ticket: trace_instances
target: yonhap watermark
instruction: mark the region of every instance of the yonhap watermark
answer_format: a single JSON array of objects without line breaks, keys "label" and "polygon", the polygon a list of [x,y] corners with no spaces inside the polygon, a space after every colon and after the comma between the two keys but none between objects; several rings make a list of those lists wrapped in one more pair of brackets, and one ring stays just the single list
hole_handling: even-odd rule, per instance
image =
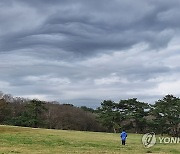
[{"label": "yonhap watermark", "polygon": [[153,146],[156,142],[156,140],[155,133],[153,132],[149,133],[148,133],[144,135],[143,134],[142,141],[143,145],[147,148],[149,148]]},{"label": "yonhap watermark", "polygon": [[158,143],[163,144],[170,144],[174,143],[175,144],[179,144],[180,142],[180,137],[156,137],[155,133],[153,132],[149,133],[147,133],[143,135],[142,140],[142,145],[143,143],[144,147],[149,148],[155,145],[158,139]]},{"label": "yonhap watermark", "polygon": [[159,143],[170,144],[171,143],[175,143],[176,144],[180,143],[180,137],[159,137]]}]

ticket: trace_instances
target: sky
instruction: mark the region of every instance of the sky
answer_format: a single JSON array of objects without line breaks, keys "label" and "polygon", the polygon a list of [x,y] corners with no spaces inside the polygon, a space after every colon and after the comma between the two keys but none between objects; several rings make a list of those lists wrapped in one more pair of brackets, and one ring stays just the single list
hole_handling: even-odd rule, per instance
[{"label": "sky", "polygon": [[109,100],[118,101],[122,99],[134,98],[148,103],[152,103],[168,94],[172,94],[179,98],[180,94],[180,19],[180,0],[69,0],[0,0],[0,91],[17,96],[28,98],[35,98],[47,101],[57,101],[61,103],[70,103],[79,106],[98,107],[103,100]]}]

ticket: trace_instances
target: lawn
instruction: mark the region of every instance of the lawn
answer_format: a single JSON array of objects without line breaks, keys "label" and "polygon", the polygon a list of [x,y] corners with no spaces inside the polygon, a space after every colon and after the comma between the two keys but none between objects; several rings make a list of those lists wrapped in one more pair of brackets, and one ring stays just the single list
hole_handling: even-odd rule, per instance
[{"label": "lawn", "polygon": [[151,153],[155,153],[170,154],[168,153],[179,154],[180,152],[180,144],[162,144],[158,143],[154,146],[148,149],[143,147],[141,140],[142,135],[138,134],[128,134],[127,144],[126,146],[122,146],[119,138],[119,134],[105,133],[94,132],[72,131],[61,130],[39,129],[21,127],[9,126],[4,126],[0,125],[0,154],[13,154],[17,153],[32,154],[69,154],[73,153],[84,154],[97,154],[99,153],[116,154],[120,153],[125,154],[132,154]]}]

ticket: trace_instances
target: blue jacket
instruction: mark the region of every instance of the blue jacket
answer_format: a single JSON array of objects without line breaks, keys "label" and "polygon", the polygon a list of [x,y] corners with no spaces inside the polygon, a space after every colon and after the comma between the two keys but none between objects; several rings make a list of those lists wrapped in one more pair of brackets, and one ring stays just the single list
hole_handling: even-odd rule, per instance
[{"label": "blue jacket", "polygon": [[127,133],[124,131],[120,134],[121,140],[126,140],[127,136]]}]

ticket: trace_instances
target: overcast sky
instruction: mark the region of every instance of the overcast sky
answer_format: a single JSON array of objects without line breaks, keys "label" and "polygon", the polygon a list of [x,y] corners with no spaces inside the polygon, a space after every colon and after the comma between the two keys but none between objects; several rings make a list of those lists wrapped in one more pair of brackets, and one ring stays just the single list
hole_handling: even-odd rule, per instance
[{"label": "overcast sky", "polygon": [[62,103],[71,103],[78,106],[84,105],[91,107],[98,107],[103,99],[111,99],[115,101],[136,97],[138,100],[152,103],[156,100],[160,99],[167,94],[172,94],[178,97],[180,96],[180,6],[180,0],[77,0],[0,0],[0,91],[17,96],[21,96],[27,98],[36,98],[48,101],[58,101]]}]

